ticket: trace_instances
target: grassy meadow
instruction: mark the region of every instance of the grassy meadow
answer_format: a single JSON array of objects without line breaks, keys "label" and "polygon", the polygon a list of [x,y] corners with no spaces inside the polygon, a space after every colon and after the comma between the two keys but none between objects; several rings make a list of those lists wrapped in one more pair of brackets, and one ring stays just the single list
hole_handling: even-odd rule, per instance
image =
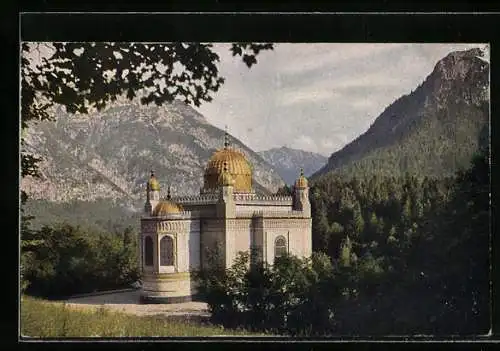
[{"label": "grassy meadow", "polygon": [[68,306],[60,302],[52,302],[27,296],[23,296],[21,300],[21,336],[30,338],[95,337],[177,337],[217,336],[221,335],[230,336],[259,335],[240,330],[229,330],[219,326],[202,325],[192,322],[173,322],[154,316],[137,316],[108,310],[104,308],[94,309],[80,309]]}]

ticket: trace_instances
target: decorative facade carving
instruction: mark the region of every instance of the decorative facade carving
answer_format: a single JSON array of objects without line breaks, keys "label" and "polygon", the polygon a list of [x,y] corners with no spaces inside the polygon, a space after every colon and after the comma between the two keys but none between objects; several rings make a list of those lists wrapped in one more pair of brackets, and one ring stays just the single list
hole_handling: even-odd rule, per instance
[{"label": "decorative facade carving", "polygon": [[252,229],[252,221],[248,219],[229,219],[225,220],[226,229],[229,230],[248,230]]},{"label": "decorative facade carving", "polygon": [[271,208],[266,210],[248,211],[241,211],[236,213],[237,217],[246,218],[252,217],[273,218],[304,218],[306,217],[304,213],[300,211],[288,210],[290,211],[276,211]]},{"label": "decorative facade carving", "polygon": [[263,226],[266,228],[305,228],[303,229],[311,228],[312,223],[310,219],[306,218],[300,219],[276,219],[272,218],[274,219],[264,219]]},{"label": "decorative facade carving", "polygon": [[174,198],[174,201],[180,204],[185,205],[183,204],[197,205],[212,204],[217,202],[218,200],[218,194],[214,193],[207,193],[202,195],[194,196],[186,196],[178,197]]},{"label": "decorative facade carving", "polygon": [[148,221],[142,220],[141,223],[141,231],[143,235],[147,234],[151,234],[155,233],[156,229],[156,223],[152,221]]}]

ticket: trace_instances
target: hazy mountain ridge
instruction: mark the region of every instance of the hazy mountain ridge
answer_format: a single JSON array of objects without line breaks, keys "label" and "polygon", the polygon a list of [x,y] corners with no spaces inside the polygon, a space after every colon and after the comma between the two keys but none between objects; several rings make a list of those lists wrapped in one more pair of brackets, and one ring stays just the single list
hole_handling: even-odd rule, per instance
[{"label": "hazy mountain ridge", "polygon": [[[56,201],[110,199],[136,201],[144,197],[144,186],[152,167],[165,190],[170,184],[175,195],[196,194],[201,186],[205,165],[214,151],[222,146],[224,132],[208,123],[204,117],[189,106],[179,102],[159,107],[126,101],[114,104],[101,112],[88,115],[75,115],[69,116],[60,109],[56,111],[56,122],[43,121],[31,126],[27,132],[25,150],[43,158],[40,166],[41,180],[27,177],[22,180],[22,187],[32,198]],[[284,183],[275,170],[257,154],[234,137],[229,137],[232,146],[242,151],[253,165],[254,175],[254,187],[261,192],[273,192]]]},{"label": "hazy mountain ridge", "polygon": [[307,177],[311,175],[323,166],[324,166],[328,158],[320,154],[297,149],[288,148],[283,146],[279,148],[274,148],[258,152],[258,154],[274,167],[287,184],[293,184],[299,175],[300,171],[300,167],[304,169],[304,173]]},{"label": "hazy mountain ridge", "polygon": [[351,174],[377,172],[392,176],[406,171],[433,176],[448,175],[463,167],[467,166],[473,154],[488,134],[489,108],[489,62],[483,57],[484,53],[479,48],[465,51],[453,52],[438,62],[432,72],[419,87],[409,94],[398,99],[384,110],[366,132],[340,150],[331,155],[327,164],[313,176],[317,177],[331,171]]}]

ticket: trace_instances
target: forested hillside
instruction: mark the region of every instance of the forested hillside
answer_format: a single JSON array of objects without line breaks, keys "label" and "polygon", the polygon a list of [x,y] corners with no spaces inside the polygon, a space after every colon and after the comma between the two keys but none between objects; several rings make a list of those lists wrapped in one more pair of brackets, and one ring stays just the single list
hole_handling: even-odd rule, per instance
[{"label": "forested hillside", "polygon": [[383,111],[368,130],[341,150],[331,155],[326,166],[316,173],[315,178],[332,171],[346,177],[372,175],[403,175],[406,171],[413,175],[430,176],[449,176],[461,168],[467,167],[469,161],[481,144],[486,145],[489,134],[489,63],[482,57],[483,53],[479,48],[466,51],[453,52],[438,62],[433,71],[418,88],[409,94],[401,97]]},{"label": "forested hillside", "polygon": [[34,217],[31,221],[31,227],[34,229],[39,229],[44,225],[49,225],[66,222],[74,225],[78,225],[100,231],[112,231],[131,227],[135,230],[139,230],[141,212],[136,212],[141,205],[139,201],[132,206],[126,206],[108,199],[100,199],[93,201],[85,201],[75,200],[62,203],[44,200],[29,199],[23,207],[25,213]]},{"label": "forested hillside", "polygon": [[454,177],[440,178],[420,178],[407,174],[403,177],[374,177],[344,181],[333,173],[315,184],[312,190],[313,222],[313,250],[323,251],[347,268],[348,284],[352,284],[356,290],[356,303],[346,303],[342,319],[347,329],[369,331],[411,333],[417,331],[424,333],[487,333],[489,319],[489,271],[490,215],[489,197],[490,185],[488,151],[484,150],[476,154],[469,169],[457,173]]}]

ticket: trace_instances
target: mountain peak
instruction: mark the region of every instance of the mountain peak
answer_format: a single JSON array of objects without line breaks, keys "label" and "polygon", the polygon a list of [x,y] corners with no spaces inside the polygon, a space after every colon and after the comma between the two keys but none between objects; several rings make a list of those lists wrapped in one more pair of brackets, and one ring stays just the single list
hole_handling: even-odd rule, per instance
[{"label": "mountain peak", "polygon": [[327,157],[316,153],[290,148],[286,146],[282,146],[280,147],[258,152],[259,155],[276,168],[281,177],[284,179],[287,184],[293,184],[300,173],[300,169],[303,168],[306,176],[309,176],[323,166],[327,162]]},{"label": "mountain peak", "polygon": [[[152,105],[142,105],[136,101],[131,102],[112,105],[104,111],[89,114],[81,118],[66,114],[62,109],[58,111],[57,123],[46,121],[28,129],[24,148],[27,152],[39,155],[43,158],[40,171],[46,175],[45,179],[33,179],[23,178],[22,188],[34,198],[46,199],[63,202],[74,199],[87,200],[94,200],[98,198],[121,199],[143,199],[144,183],[148,178],[151,167],[155,169],[158,180],[163,184],[175,184],[174,192],[179,195],[197,194],[203,182],[203,174],[206,164],[214,151],[222,146],[224,132],[208,123],[203,116],[190,106],[180,101],[160,106]],[[274,192],[283,185],[283,181],[275,170],[256,153],[235,138],[231,138],[232,144],[243,152],[254,168],[253,178],[256,191],[269,193]]]},{"label": "mountain peak", "polygon": [[321,175],[330,171],[357,174],[365,172],[392,175],[409,171],[418,174],[432,176],[450,175],[469,164],[470,158],[477,148],[485,128],[488,128],[489,110],[489,69],[487,49],[476,48],[468,50],[452,52],[437,62],[434,69],[424,82],[411,93],[398,98],[381,113],[367,131],[339,151],[332,154],[326,166],[313,176]]},{"label": "mountain peak", "polygon": [[467,50],[460,50],[451,52],[439,61],[447,61],[452,60],[456,61],[460,59],[463,59],[470,58],[481,55],[484,53],[484,49],[477,47],[476,48],[472,48]]},{"label": "mountain peak", "polygon": [[445,79],[450,80],[458,79],[462,81],[466,80],[469,72],[479,69],[484,69],[488,64],[486,57],[488,54],[486,49],[476,48],[467,50],[451,52],[436,64],[433,74],[436,74]]}]

